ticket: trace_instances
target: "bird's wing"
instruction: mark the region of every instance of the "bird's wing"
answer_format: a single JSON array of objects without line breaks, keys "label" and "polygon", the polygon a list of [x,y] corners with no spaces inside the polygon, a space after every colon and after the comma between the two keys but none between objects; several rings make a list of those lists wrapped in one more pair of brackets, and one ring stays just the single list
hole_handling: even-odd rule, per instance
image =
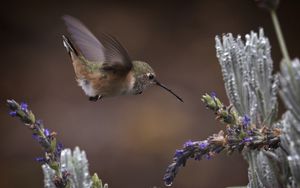
[{"label": "bird's wing", "polygon": [[105,34],[101,34],[98,40],[84,24],[77,19],[71,16],[67,15],[63,17],[63,21],[64,19],[68,31],[72,40],[79,49],[81,53],[88,61],[101,64],[103,63],[104,68],[108,70],[127,72],[132,69],[132,63],[130,58],[125,48],[113,37]]}]

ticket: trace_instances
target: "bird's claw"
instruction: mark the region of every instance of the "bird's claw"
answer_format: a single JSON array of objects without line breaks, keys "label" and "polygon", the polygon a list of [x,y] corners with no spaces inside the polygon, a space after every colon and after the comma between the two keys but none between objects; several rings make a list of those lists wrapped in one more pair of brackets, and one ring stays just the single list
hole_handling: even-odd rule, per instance
[{"label": "bird's claw", "polygon": [[95,95],[97,96],[89,97],[89,100],[95,102],[101,99],[103,97],[100,95]]}]

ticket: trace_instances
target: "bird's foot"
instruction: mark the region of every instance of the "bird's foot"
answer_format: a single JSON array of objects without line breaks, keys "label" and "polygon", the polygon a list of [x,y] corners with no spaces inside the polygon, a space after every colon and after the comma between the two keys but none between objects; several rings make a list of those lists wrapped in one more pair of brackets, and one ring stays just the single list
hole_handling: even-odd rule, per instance
[{"label": "bird's foot", "polygon": [[142,91],[137,93],[135,94],[138,95],[139,95],[143,93]]},{"label": "bird's foot", "polygon": [[90,102],[91,101],[94,101],[95,102],[101,99],[103,97],[100,95],[95,95],[97,96],[89,97]]}]

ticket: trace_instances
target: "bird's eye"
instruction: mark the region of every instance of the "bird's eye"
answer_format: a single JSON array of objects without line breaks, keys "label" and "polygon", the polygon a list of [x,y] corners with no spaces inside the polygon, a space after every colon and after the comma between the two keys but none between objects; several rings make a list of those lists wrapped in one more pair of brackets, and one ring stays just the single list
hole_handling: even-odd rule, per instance
[{"label": "bird's eye", "polygon": [[154,75],[150,73],[147,74],[149,80],[153,80],[154,79]]}]

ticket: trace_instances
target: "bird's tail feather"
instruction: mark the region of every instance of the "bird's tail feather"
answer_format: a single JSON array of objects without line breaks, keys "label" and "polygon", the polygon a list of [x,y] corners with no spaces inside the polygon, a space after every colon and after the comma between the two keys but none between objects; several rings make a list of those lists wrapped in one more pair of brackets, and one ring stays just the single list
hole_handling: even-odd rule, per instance
[{"label": "bird's tail feather", "polygon": [[70,56],[72,57],[72,53],[76,55],[77,57],[78,55],[78,53],[71,42],[66,36],[62,35],[63,40],[63,44]]}]

